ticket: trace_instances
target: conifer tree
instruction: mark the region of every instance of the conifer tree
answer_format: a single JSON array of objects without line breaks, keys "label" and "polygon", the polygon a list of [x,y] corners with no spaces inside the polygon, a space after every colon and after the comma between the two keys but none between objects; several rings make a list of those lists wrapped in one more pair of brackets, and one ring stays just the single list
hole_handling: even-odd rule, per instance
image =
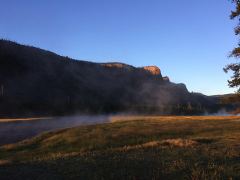
[{"label": "conifer tree", "polygon": [[[227,65],[224,69],[225,72],[232,71],[233,73],[233,75],[229,81],[228,79],[228,83],[230,87],[234,87],[238,88],[238,93],[240,93],[240,63],[238,60],[236,63],[232,63]],[[235,5],[235,10],[232,11],[230,17],[232,19],[237,19],[238,21],[238,23],[234,30],[235,31],[235,35],[240,37],[240,0],[232,0],[232,4],[233,2]],[[240,40],[238,44],[232,51],[230,55],[230,57],[234,57],[238,59],[240,58]]]}]

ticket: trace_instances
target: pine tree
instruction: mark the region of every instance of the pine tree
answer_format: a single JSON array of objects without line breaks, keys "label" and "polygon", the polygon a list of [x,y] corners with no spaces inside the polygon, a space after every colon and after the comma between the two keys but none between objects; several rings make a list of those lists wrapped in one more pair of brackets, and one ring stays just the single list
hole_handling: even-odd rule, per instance
[{"label": "pine tree", "polygon": [[[232,71],[233,71],[233,75],[229,81],[228,79],[228,83],[230,87],[234,87],[238,88],[238,93],[240,93],[240,62],[235,62],[237,63],[232,63],[227,65],[224,69],[225,72]],[[234,30],[235,31],[235,35],[240,36],[240,0],[232,0],[232,1],[235,5],[235,10],[231,12],[230,18],[233,19],[238,19],[238,24]],[[237,46],[232,51],[230,55],[230,57],[240,58],[240,41]]]}]

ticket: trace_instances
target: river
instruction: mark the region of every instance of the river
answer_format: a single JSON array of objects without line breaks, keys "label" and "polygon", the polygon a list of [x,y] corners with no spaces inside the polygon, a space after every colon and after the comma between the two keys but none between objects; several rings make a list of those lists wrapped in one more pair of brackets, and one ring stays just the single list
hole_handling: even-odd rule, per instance
[{"label": "river", "polygon": [[89,125],[94,124],[105,123],[110,121],[110,117],[108,116],[101,115],[99,116],[78,116],[60,117],[44,118],[40,118],[37,120],[18,120],[14,121],[8,120],[4,121],[0,121],[0,146],[6,144],[15,143],[25,139],[30,138],[44,132],[49,131],[58,130],[60,129],[74,127],[82,125]]}]

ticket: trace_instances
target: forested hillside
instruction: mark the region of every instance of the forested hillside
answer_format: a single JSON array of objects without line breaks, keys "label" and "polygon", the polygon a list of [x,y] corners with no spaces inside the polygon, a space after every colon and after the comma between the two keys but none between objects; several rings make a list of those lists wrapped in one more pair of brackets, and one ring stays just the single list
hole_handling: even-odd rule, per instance
[{"label": "forested hillside", "polygon": [[150,66],[139,68],[120,63],[95,63],[71,59],[71,58],[60,56],[54,53],[34,47],[21,45],[10,41],[0,40],[0,115],[5,116],[46,114],[51,115],[60,115],[76,113],[104,113],[127,112],[167,114],[191,114],[202,113],[206,111],[216,111],[219,107],[217,97],[209,97],[201,94],[189,93],[184,84],[176,84],[169,81],[167,77],[162,77],[160,69],[154,66]]}]

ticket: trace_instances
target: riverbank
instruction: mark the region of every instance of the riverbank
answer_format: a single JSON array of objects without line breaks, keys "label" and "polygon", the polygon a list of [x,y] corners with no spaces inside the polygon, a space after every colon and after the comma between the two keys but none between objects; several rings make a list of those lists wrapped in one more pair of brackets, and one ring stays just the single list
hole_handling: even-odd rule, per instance
[{"label": "riverbank", "polygon": [[239,149],[240,125],[239,117],[217,117],[213,116],[209,117],[175,117],[136,117],[131,120],[121,119],[119,116],[117,121],[111,123],[88,125],[54,131],[18,143],[0,147],[0,169],[1,179],[110,179],[240,179],[240,153]]}]

